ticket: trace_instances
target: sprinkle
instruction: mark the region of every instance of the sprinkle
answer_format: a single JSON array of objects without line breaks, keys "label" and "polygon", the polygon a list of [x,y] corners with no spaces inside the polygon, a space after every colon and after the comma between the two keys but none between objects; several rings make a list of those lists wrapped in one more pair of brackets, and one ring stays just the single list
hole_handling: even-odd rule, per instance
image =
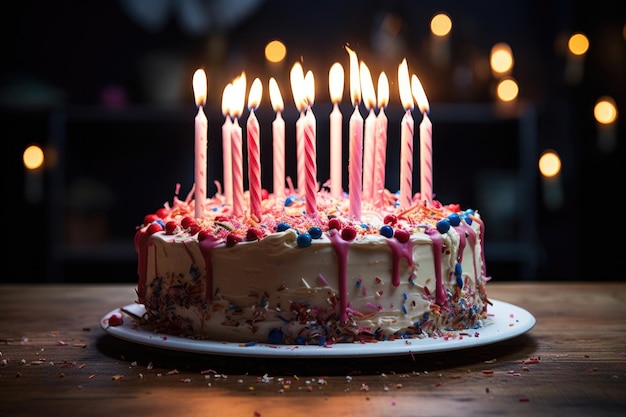
[{"label": "sprinkle", "polygon": [[317,277],[323,284],[327,286],[328,284],[327,280],[324,277],[320,272]]},{"label": "sprinkle", "polygon": [[116,381],[121,380],[124,376],[120,374],[119,374],[112,376],[112,380]]}]

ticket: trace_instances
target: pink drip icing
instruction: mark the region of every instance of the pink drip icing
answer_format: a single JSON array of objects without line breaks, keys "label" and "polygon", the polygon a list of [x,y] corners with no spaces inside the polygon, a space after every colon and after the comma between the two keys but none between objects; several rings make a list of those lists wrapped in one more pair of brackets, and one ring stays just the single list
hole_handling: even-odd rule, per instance
[{"label": "pink drip icing", "polygon": [[205,292],[205,298],[208,302],[212,301],[213,293],[213,276],[212,259],[214,248],[220,245],[223,242],[212,236],[208,236],[208,237],[201,241],[199,243],[200,250],[204,258],[205,264],[206,283]]},{"label": "pink drip icing", "polygon": [[147,254],[149,238],[150,235],[144,230],[139,229],[135,234],[134,241],[135,250],[138,256],[138,267],[137,271],[138,275],[138,294],[139,302],[143,304],[146,294],[147,272]]},{"label": "pink drip icing", "polygon": [[[466,246],[466,238],[465,231],[463,226],[458,226],[454,228],[457,232],[459,236],[459,246],[457,258],[457,262],[462,265],[463,257],[463,253]],[[449,279],[451,279],[454,274],[454,271],[451,271]]]},{"label": "pink drip icing", "polygon": [[400,284],[399,267],[400,259],[406,259],[410,267],[413,267],[412,251],[413,247],[412,242],[409,240],[403,244],[396,239],[388,239],[387,242],[392,252],[392,285],[397,288]]},{"label": "pink drip icing", "polygon": [[481,249],[482,273],[482,277],[485,278],[487,277],[485,258],[485,253],[484,246],[485,238],[484,240],[485,229],[483,221],[479,218],[474,216],[471,216],[472,220],[477,222],[479,224],[479,228],[481,244]]},{"label": "pink drip icing", "polygon": [[329,238],[338,257],[338,278],[340,311],[339,312],[341,321],[345,322],[348,320],[347,311],[348,306],[347,305],[348,294],[347,289],[347,261],[350,242],[343,240],[339,232],[335,229],[331,229],[329,232]]},{"label": "pink drip icing", "polygon": [[429,229],[426,229],[425,233],[430,236],[433,243],[433,253],[436,283],[435,296],[435,300],[438,305],[442,306],[446,303],[447,297],[443,285],[441,267],[441,257],[443,246],[443,239],[437,230],[433,228]]},{"label": "pink drip icing", "polygon": [[[470,245],[473,253],[476,241],[476,234],[475,232],[470,226],[465,223],[464,222],[460,228],[463,228],[459,234],[460,235],[465,236],[465,232],[467,233]],[[478,279],[478,273],[477,269],[475,256],[472,256],[474,272],[474,275],[475,279]]]}]

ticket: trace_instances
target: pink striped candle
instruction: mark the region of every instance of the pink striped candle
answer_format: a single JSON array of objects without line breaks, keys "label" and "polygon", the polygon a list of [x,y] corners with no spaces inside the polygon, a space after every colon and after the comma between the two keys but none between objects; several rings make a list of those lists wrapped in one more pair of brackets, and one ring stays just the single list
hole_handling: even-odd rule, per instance
[{"label": "pink striped candle", "polygon": [[276,203],[280,205],[285,196],[285,123],[281,114],[284,107],[284,104],[280,90],[275,78],[271,77],[269,81],[269,89],[271,102],[276,115],[275,119],[272,123],[273,143],[273,191]]},{"label": "pink striped candle", "polygon": [[316,119],[312,110],[314,102],[314,90],[315,92],[313,73],[309,70],[306,75],[304,84],[306,101],[308,107],[304,127],[305,181],[305,201],[306,213],[310,216],[316,217],[318,215],[317,210],[317,176],[316,153]]},{"label": "pink striped candle", "polygon": [[203,207],[206,201],[207,193],[207,147],[208,121],[202,107],[206,104],[207,88],[207,78],[204,70],[198,69],[193,76],[193,88],[198,112],[195,119],[195,171],[194,175],[195,179],[195,207],[194,216],[198,219],[203,217]]},{"label": "pink striped candle", "polygon": [[239,124],[238,120],[242,113],[245,100],[246,80],[245,72],[233,81],[233,97],[234,99],[232,112],[233,120],[233,127],[231,132],[232,150],[233,180],[233,214],[237,216],[243,215],[244,211],[243,167],[242,130]]},{"label": "pink striped candle", "polygon": [[376,97],[370,71],[366,64],[361,61],[360,66],[360,80],[364,103],[368,111],[368,115],[365,120],[364,130],[363,169],[363,193],[362,197],[364,201],[373,202],[374,192],[374,186],[375,146],[376,115],[375,114]]},{"label": "pink striped candle", "polygon": [[247,122],[248,171],[250,216],[257,220],[261,221],[261,210],[262,192],[261,171],[260,142],[260,130],[258,121],[256,117],[255,112],[260,102],[262,94],[262,85],[260,79],[256,78],[253,82],[250,89],[248,102],[249,114]]},{"label": "pink striped candle", "polygon": [[292,92],[295,104],[300,113],[300,117],[296,122],[296,147],[297,169],[297,193],[299,197],[304,196],[305,188],[305,160],[304,131],[306,104],[306,99],[304,95],[304,73],[300,63],[296,61],[291,70],[290,77]]},{"label": "pink striped candle", "polygon": [[222,100],[222,112],[225,118],[225,122],[222,126],[222,138],[223,160],[223,175],[224,193],[226,204],[233,205],[233,190],[232,177],[233,173],[232,162],[232,149],[231,134],[233,123],[230,113],[230,100],[232,100],[232,85],[230,82],[224,89]]},{"label": "pink striped candle", "polygon": [[413,95],[418,106],[423,115],[423,119],[419,127],[420,131],[420,200],[428,206],[432,205],[433,172],[432,159],[432,124],[429,118],[429,103],[421,83],[419,79],[416,75],[412,75],[411,86]]},{"label": "pink striped candle", "polygon": [[411,90],[407,62],[404,58],[398,69],[398,77],[399,91],[402,104],[405,110],[405,114],[401,122],[401,147],[400,170],[400,207],[405,208],[411,205],[412,201],[413,154],[414,120],[413,121],[412,111],[414,104]]},{"label": "pink striped candle", "polygon": [[384,202],[386,159],[387,136],[388,120],[385,113],[385,109],[388,103],[389,89],[389,83],[386,75],[383,71],[378,78],[378,104],[379,112],[376,120],[375,143],[374,191],[374,201],[377,206],[382,206]]},{"label": "pink striped candle", "polygon": [[362,190],[363,124],[363,120],[358,109],[361,97],[358,60],[355,52],[346,46],[350,59],[350,82],[351,100],[354,107],[354,111],[350,119],[349,126],[349,204],[349,214],[360,222],[361,216]]},{"label": "pink striped candle", "polygon": [[331,100],[333,104],[333,109],[330,115],[330,187],[331,195],[336,198],[340,197],[342,193],[342,122],[343,118],[339,108],[339,104],[342,98],[344,86],[344,71],[341,63],[334,63],[331,67],[329,73],[329,87]]}]

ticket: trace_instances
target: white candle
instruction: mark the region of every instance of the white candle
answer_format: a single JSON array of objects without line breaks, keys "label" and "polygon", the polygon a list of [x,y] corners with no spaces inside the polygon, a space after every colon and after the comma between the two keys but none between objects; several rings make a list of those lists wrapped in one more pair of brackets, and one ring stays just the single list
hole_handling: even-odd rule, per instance
[{"label": "white candle", "polygon": [[378,104],[379,112],[376,121],[375,144],[374,179],[374,201],[377,206],[382,206],[384,202],[386,159],[387,137],[388,120],[385,113],[385,109],[388,103],[389,91],[389,84],[388,79],[385,73],[381,72],[378,81]]},{"label": "white candle", "polygon": [[376,104],[376,97],[371,75],[370,71],[366,64],[361,61],[360,66],[360,80],[364,103],[368,111],[368,115],[365,120],[364,130],[363,169],[363,193],[362,197],[364,201],[372,202],[374,195],[374,171],[375,149],[375,139],[376,117],[374,108]]},{"label": "white candle", "polygon": [[269,81],[269,87],[271,103],[276,114],[275,119],[272,124],[273,144],[273,191],[276,203],[280,205],[285,196],[285,123],[281,114],[284,107],[284,104],[280,90],[275,78],[271,77]]},{"label": "white candle", "polygon": [[222,138],[223,160],[223,179],[225,200],[227,204],[232,205],[233,201],[233,193],[232,176],[233,172],[232,163],[232,149],[231,134],[233,123],[230,113],[230,100],[232,100],[232,83],[229,83],[224,90],[222,98],[222,112],[225,118],[225,122],[222,126]]},{"label": "white candle", "polygon": [[361,216],[362,190],[362,164],[363,130],[363,121],[358,108],[361,97],[358,60],[355,52],[346,46],[350,59],[350,84],[351,100],[354,107],[354,111],[351,117],[349,125],[349,211],[350,215],[360,222]]},{"label": "white candle", "polygon": [[305,176],[304,131],[306,104],[306,98],[303,94],[304,90],[304,75],[302,67],[300,63],[296,62],[293,66],[290,75],[291,86],[295,104],[300,113],[300,117],[296,122],[296,147],[297,169],[297,193],[299,197],[304,196],[305,190]]},{"label": "white candle", "polygon": [[233,181],[233,214],[237,216],[243,215],[244,211],[243,165],[242,130],[239,124],[239,118],[242,114],[245,101],[246,80],[246,76],[243,72],[240,76],[233,81],[233,106],[232,110],[233,126],[231,133],[232,149]]},{"label": "white candle", "polygon": [[329,87],[331,100],[333,104],[333,109],[330,115],[330,185],[331,195],[336,198],[341,197],[342,191],[342,115],[339,109],[339,104],[342,100],[344,85],[344,71],[341,63],[334,63],[331,67],[329,73]]},{"label": "white candle", "polygon": [[194,216],[198,219],[203,218],[203,205],[205,204],[207,195],[207,142],[208,122],[202,107],[206,104],[207,88],[207,77],[204,70],[198,69],[193,76],[193,88],[198,112],[195,119],[195,209]]},{"label": "white candle", "polygon": [[258,121],[256,117],[255,112],[260,102],[262,94],[262,85],[260,79],[256,78],[253,82],[250,89],[248,102],[249,114],[247,125],[248,168],[249,193],[250,215],[258,221],[261,221],[261,211],[262,193],[261,170],[260,143],[260,130]]},{"label": "white candle", "polygon": [[432,159],[432,125],[429,116],[429,103],[421,83],[416,75],[412,75],[411,86],[413,96],[419,108],[423,115],[423,119],[420,125],[420,200],[428,206],[432,205],[433,172]]},{"label": "white candle", "polygon": [[400,97],[403,107],[405,110],[405,114],[401,122],[401,146],[400,169],[400,207],[405,208],[411,205],[412,201],[413,152],[414,120],[411,112],[414,106],[413,96],[412,98],[408,68],[406,60],[404,58],[398,69],[398,80]]}]

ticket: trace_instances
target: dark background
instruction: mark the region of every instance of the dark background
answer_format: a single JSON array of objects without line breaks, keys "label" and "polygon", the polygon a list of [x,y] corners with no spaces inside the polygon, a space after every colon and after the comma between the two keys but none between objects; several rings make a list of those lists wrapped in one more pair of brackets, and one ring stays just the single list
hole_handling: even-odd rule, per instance
[{"label": "dark background", "polygon": [[[406,56],[411,73],[418,73],[430,101],[434,152],[434,191],[440,201],[478,209],[485,218],[488,272],[495,280],[623,280],[623,245],[624,82],[626,75],[625,17],[621,1],[471,1],[216,1],[125,0],[104,2],[71,1],[25,1],[1,5],[0,24],[3,60],[0,69],[0,129],[3,151],[4,239],[4,271],[0,280],[10,282],[135,282],[137,272],[132,237],[143,216],[172,200],[178,182],[182,198],[190,191],[193,179],[193,120],[196,110],[190,81],[196,68],[205,68],[208,74],[209,180],[221,179],[221,97],[224,86],[244,70],[250,83],[257,76],[264,82],[264,97],[258,112],[263,135],[268,137],[273,116],[266,85],[270,76],[277,78],[283,94],[288,143],[295,133],[289,131],[298,115],[291,97],[288,74],[293,62],[300,61],[316,75],[315,113],[318,121],[318,156],[327,151],[329,101],[328,70],[334,61],[342,62],[347,75],[348,59],[344,46],[349,44],[368,65],[375,79],[383,69],[390,78],[389,133],[387,188],[396,191],[399,171],[392,158],[397,155],[401,110],[395,81],[399,62]],[[488,69],[489,50],[497,41],[510,44],[515,60],[513,74],[521,89],[516,105],[505,110],[494,104],[493,88],[495,81]],[[554,148],[563,161],[560,183],[563,198],[559,206],[548,205],[536,164],[541,152]],[[594,103],[605,94],[614,98],[621,113],[615,126],[616,144],[609,152],[598,147],[598,128],[593,118]],[[449,63],[436,66],[429,50],[429,21],[440,10],[453,18]],[[566,79],[565,40],[574,32],[582,32],[591,40],[579,80]],[[23,149],[34,142],[46,150],[46,166],[35,175],[26,175],[21,160]],[[271,39],[281,39],[289,50],[284,65],[268,65],[264,60],[263,47]],[[347,81],[341,106],[346,124],[352,109]],[[328,157],[319,156],[319,180],[327,179]],[[262,154],[271,162],[271,141],[264,140]],[[271,188],[271,169],[263,171],[264,184]],[[287,146],[287,161],[295,160],[293,147]]]}]

